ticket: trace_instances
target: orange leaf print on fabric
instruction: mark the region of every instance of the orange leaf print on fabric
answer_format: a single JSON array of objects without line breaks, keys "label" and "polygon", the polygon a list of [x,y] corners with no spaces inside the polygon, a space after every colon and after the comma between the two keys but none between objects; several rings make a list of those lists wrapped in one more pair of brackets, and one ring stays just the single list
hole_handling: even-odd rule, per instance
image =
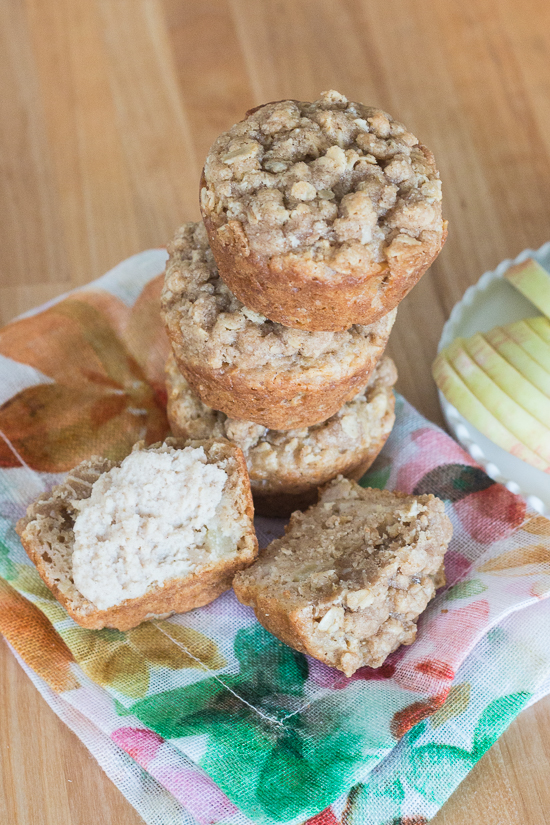
[{"label": "orange leaf print on fabric", "polygon": [[[506,552],[497,557],[490,560],[478,568],[479,572],[507,575],[522,575],[522,572],[518,572],[518,568],[527,567],[534,565],[548,567],[550,572],[550,547],[542,544],[516,548]],[[528,575],[532,574],[533,570],[524,570],[523,575]]]},{"label": "orange leaf print on fabric", "polygon": [[[162,326],[154,300],[146,311],[143,304],[151,301],[151,290],[158,292],[159,284],[156,279],[143,290],[145,294],[131,309],[109,293],[101,291],[80,292],[63,300],[41,313],[12,323],[0,331],[0,353],[33,367],[56,382],[35,385],[21,391],[0,407],[0,467],[18,467],[23,461],[34,469],[44,472],[64,472],[95,453],[117,461],[127,455],[134,443],[142,438],[149,444],[163,439],[168,430],[161,388],[150,384],[146,370],[152,375],[156,361],[165,357]],[[143,327],[144,340],[140,344],[135,325]],[[149,352],[144,361],[143,346]],[[157,314],[156,331],[153,318]]]},{"label": "orange leaf print on fabric", "polygon": [[416,670],[421,673],[439,680],[452,680],[455,676],[453,667],[446,662],[442,662],[437,660],[426,660],[418,663],[415,667]]},{"label": "orange leaf print on fabric", "polygon": [[148,381],[158,395],[165,406],[166,402],[165,366],[170,350],[170,344],[160,317],[160,297],[164,281],[164,273],[148,282],[133,306],[128,324],[123,333],[122,339],[142,369]]},{"label": "orange leaf print on fabric", "polygon": [[550,593],[550,574],[546,574],[539,577],[534,583],[530,589],[530,595],[538,599],[543,599],[547,598]]},{"label": "orange leaf print on fabric", "polygon": [[125,634],[115,630],[105,629],[98,631],[90,630],[74,626],[63,631],[62,635],[73,653],[76,660],[82,669],[93,681],[102,686],[111,686],[123,694],[133,698],[141,698],[146,694],[149,684],[149,669],[142,655],[128,646]]},{"label": "orange leaf print on fabric", "polygon": [[550,537],[550,520],[540,515],[530,519],[524,524],[522,526],[522,530],[531,534]]},{"label": "orange leaf print on fabric", "polygon": [[[60,383],[70,386],[81,386],[85,381],[116,383],[116,377],[110,375],[111,367],[118,369],[117,358],[126,355],[113,320],[118,317],[118,329],[125,328],[130,310],[120,300],[104,292],[98,308],[95,292],[82,292],[64,299],[38,314],[12,322],[0,331],[0,352],[10,358],[28,364]],[[111,308],[107,314],[107,304]]]},{"label": "orange leaf print on fabric", "polygon": [[430,723],[433,728],[437,728],[446,722],[461,715],[468,707],[470,699],[471,687],[469,683],[465,682],[452,687],[444,704],[430,719]]},{"label": "orange leaf print on fabric", "polygon": [[69,649],[40,610],[18,593],[4,580],[0,578],[0,631],[27,664],[57,692],[67,691],[79,687],[79,683],[69,666],[74,659]]},{"label": "orange leaf print on fabric", "polygon": [[425,701],[416,702],[399,711],[394,715],[390,724],[390,730],[395,739],[401,739],[410,729],[423,720],[436,712],[443,704],[447,695],[445,693],[433,697]]},{"label": "orange leaf print on fabric", "polygon": [[151,668],[155,666],[165,667],[175,670],[191,668],[204,669],[219,669],[227,664],[219,652],[216,644],[201,632],[165,621],[152,623],[146,622],[127,632],[122,632],[110,629],[90,630],[75,625],[62,631],[62,635],[83,671],[97,684],[112,687],[129,697],[140,698],[146,694],[149,684]]},{"label": "orange leaf print on fabric", "polygon": [[194,668],[200,668],[201,664],[211,670],[218,670],[227,664],[226,660],[221,656],[215,643],[205,635],[191,628],[184,627],[168,621],[146,622],[127,633],[128,641],[152,664],[167,667],[171,669]]}]

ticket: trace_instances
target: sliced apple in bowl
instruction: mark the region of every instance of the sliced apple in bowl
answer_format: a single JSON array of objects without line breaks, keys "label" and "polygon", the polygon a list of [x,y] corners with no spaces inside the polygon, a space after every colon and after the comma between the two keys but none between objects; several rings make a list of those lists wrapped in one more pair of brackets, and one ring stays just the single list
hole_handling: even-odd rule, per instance
[{"label": "sliced apple in bowl", "polygon": [[550,371],[540,364],[541,357],[537,360],[517,342],[508,331],[506,327],[496,327],[483,335],[491,346],[513,367],[544,394],[550,397]]},{"label": "sliced apple in bowl", "polygon": [[435,360],[433,367],[433,376],[439,388],[445,397],[455,409],[485,436],[511,454],[544,472],[550,472],[550,465],[526,445],[492,413],[482,401],[478,399],[447,358],[446,351],[442,351]]},{"label": "sliced apple in bowl", "polygon": [[[493,381],[503,393],[507,415],[517,416],[522,419],[520,407],[537,420],[543,427],[545,432],[550,432],[547,428],[550,424],[550,397],[526,377],[513,365],[481,334],[477,334],[468,339],[459,339],[450,346],[453,350],[457,341],[462,349],[476,366],[471,366],[469,371],[474,373],[474,378],[479,371],[487,380],[482,384],[491,391],[489,381]],[[528,430],[528,436],[532,435],[534,431],[531,425]],[[507,402],[508,398],[512,400],[512,406]],[[508,416],[503,423],[509,424]]]},{"label": "sliced apple in bowl", "polygon": [[504,274],[505,278],[538,309],[547,317],[550,318],[550,275],[539,262],[530,257],[523,261],[509,267]]},{"label": "sliced apple in bowl", "polygon": [[514,492],[523,494],[533,508],[550,516],[550,241],[536,251],[524,251],[514,262],[504,261],[492,272],[486,272],[475,285],[469,288],[453,310],[443,330],[433,372],[439,391],[442,409],[449,428],[460,442],[494,479],[505,484]]},{"label": "sliced apple in bowl", "polygon": [[486,340],[483,335],[477,334],[468,339],[458,338],[438,354],[433,369],[434,379],[445,397],[465,418],[485,435],[511,453],[545,472],[550,472],[550,429],[544,422],[550,423],[550,397],[545,395],[502,357]]}]

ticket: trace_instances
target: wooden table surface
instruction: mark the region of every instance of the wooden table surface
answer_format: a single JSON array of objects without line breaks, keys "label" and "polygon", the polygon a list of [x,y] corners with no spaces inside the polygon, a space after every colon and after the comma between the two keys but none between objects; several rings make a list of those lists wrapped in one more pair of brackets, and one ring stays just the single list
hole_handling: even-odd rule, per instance
[{"label": "wooden table surface", "polygon": [[[400,370],[399,388],[427,417],[442,421],[430,369],[443,323],[462,292],[486,270],[528,246],[536,248],[550,238],[550,7],[547,0],[164,0],[0,0],[0,323],[71,288],[96,278],[125,257],[149,247],[164,245],[181,221],[198,218],[197,192],[200,167],[213,138],[255,104],[282,98],[314,99],[322,89],[334,88],[355,99],[383,107],[405,123],[434,151],[441,171],[450,237],[438,261],[403,303],[388,347]],[[0,822],[4,825],[137,825],[142,821],[80,743],[47,707],[0,641]],[[435,825],[542,825],[550,805],[550,699],[523,713],[480,763],[435,818]]]}]

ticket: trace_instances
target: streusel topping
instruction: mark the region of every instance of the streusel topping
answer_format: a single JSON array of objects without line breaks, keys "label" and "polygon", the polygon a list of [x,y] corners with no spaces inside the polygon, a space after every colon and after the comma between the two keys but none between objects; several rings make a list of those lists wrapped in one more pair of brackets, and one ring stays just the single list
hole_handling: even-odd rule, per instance
[{"label": "streusel topping", "polygon": [[161,302],[164,316],[174,346],[175,335],[185,343],[186,360],[199,360],[213,369],[236,367],[243,370],[313,370],[320,380],[326,380],[327,371],[336,379],[346,374],[365,358],[366,353],[384,346],[393,325],[397,309],[369,326],[356,325],[343,332],[310,332],[288,328],[272,321],[244,306],[231,292],[219,276],[204,226],[201,222],[183,224],[168,247],[169,259]]},{"label": "streusel topping", "polygon": [[402,253],[404,249],[442,234],[441,184],[432,154],[401,124],[379,109],[352,102],[337,92],[328,90],[312,103],[289,100],[266,104],[253,112],[215,140],[207,157],[204,171],[206,184],[201,191],[201,208],[222,234],[228,221],[241,222],[244,248],[268,257],[291,252],[309,254],[320,260],[333,260],[336,268],[352,260],[359,244],[363,261],[367,247],[373,264]]}]

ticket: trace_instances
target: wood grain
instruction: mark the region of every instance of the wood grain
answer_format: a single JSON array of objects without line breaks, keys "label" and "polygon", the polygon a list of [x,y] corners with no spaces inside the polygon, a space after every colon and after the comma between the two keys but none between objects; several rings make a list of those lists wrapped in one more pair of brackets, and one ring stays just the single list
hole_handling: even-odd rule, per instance
[{"label": "wood grain", "polygon": [[[437,262],[401,306],[389,349],[400,368],[399,389],[430,419],[442,421],[430,370],[442,326],[454,303],[483,272],[528,246],[537,248],[550,237],[550,5],[544,0],[414,0],[4,0],[0,5],[0,72],[3,104],[0,116],[0,199],[0,322],[100,275],[133,252],[164,244],[181,221],[198,218],[198,176],[207,149],[218,133],[260,102],[287,97],[313,99],[322,89],[335,88],[356,99],[381,106],[406,123],[436,153],[444,184],[445,212],[450,222],[449,240]],[[0,822],[10,825],[88,825],[92,822],[134,825],[142,821],[105,776],[83,746],[43,702],[2,643],[0,653]],[[471,825],[473,811],[477,825],[537,825],[546,821],[550,798],[550,699],[522,714],[461,786],[433,822],[439,825]]]}]

